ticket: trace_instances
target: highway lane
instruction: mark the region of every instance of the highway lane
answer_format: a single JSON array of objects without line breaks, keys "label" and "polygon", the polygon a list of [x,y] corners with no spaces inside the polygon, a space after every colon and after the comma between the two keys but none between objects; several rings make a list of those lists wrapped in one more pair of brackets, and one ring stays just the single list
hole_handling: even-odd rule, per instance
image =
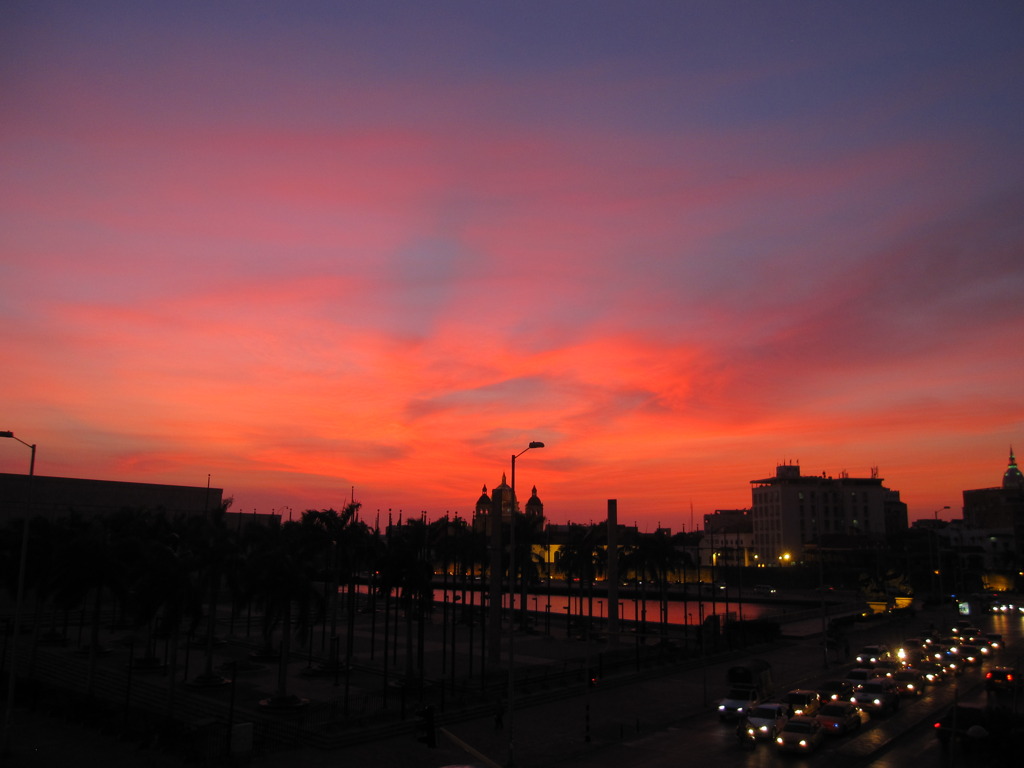
[{"label": "highway lane", "polygon": [[[703,764],[733,768],[765,768],[779,766],[795,768],[860,768],[868,765],[883,768],[905,768],[909,765],[945,768],[974,768],[957,749],[952,756],[940,748],[930,724],[956,700],[968,703],[983,703],[985,699],[983,680],[984,668],[994,664],[1013,664],[1024,649],[1021,643],[1023,619],[1019,616],[981,616],[975,621],[983,630],[1003,633],[1007,646],[981,668],[968,669],[964,674],[935,687],[915,700],[904,700],[899,712],[889,716],[874,718],[855,735],[827,740],[821,749],[808,756],[779,754],[772,744],[761,743],[752,751],[742,749],[737,745],[734,725],[720,723],[716,713],[710,712],[681,721],[671,728],[603,750],[600,756],[592,755],[568,761],[563,765],[593,768],[628,765],[649,768],[677,768],[681,764]],[[864,638],[864,642],[883,642],[897,648],[905,637],[920,633],[923,626],[919,618],[883,626]],[[842,676],[854,665],[848,662],[799,681],[777,680],[779,692],[798,687],[813,687],[817,682]]]}]

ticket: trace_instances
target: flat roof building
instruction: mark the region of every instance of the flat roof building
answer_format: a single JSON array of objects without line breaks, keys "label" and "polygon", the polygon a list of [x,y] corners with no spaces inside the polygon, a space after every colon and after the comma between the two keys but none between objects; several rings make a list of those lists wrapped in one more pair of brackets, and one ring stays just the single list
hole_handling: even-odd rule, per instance
[{"label": "flat roof building", "polygon": [[0,473],[0,523],[24,517],[28,514],[55,519],[72,512],[87,515],[130,509],[162,510],[171,516],[182,515],[195,515],[220,508],[223,500],[223,490],[218,488],[128,482],[18,474]]},{"label": "flat roof building", "polygon": [[882,541],[888,533],[908,527],[906,505],[900,501],[898,492],[884,487],[876,469],[866,478],[851,477],[844,471],[836,478],[825,475],[802,476],[798,464],[777,465],[775,477],[752,480],[752,508],[753,546],[761,562],[782,564],[804,560],[807,546],[816,546],[839,535]]}]

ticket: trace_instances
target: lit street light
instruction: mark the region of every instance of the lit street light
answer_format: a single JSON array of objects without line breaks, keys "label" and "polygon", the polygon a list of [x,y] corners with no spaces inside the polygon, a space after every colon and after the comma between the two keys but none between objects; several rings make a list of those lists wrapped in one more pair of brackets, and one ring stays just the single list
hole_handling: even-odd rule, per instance
[{"label": "lit street light", "polygon": [[19,635],[24,598],[24,588],[28,548],[30,515],[32,504],[32,488],[36,450],[36,445],[28,443],[18,438],[10,431],[0,431],[0,437],[13,439],[29,448],[31,452],[25,518],[23,522],[21,547],[17,579],[13,634],[10,642],[11,656],[11,665],[8,682],[6,708],[3,726],[2,744],[0,744],[0,753],[7,755],[10,749],[12,714],[15,702],[15,690],[17,659],[16,654],[16,646]]},{"label": "lit street light", "polygon": [[511,508],[509,546],[509,605],[510,609],[508,635],[508,696],[507,713],[508,735],[508,756],[506,766],[510,768],[514,767],[514,729],[513,725],[514,703],[514,635],[515,615],[516,561],[515,538],[517,502],[515,491],[515,473],[516,459],[530,449],[543,448],[544,442],[532,441],[527,448],[511,456]]}]

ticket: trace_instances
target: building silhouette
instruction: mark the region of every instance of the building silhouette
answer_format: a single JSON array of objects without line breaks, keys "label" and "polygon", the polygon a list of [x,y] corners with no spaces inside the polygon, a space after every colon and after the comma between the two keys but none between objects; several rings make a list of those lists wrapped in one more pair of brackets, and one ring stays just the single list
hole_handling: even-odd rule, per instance
[{"label": "building silhouette", "polygon": [[223,490],[218,488],[114,481],[17,474],[0,473],[0,522],[21,518],[27,515],[58,519],[72,512],[87,516],[130,509],[144,509],[164,512],[171,516],[184,515],[199,515],[222,508]]},{"label": "building silhouette", "polygon": [[1008,463],[998,487],[963,490],[963,519],[959,526],[952,526],[947,534],[951,539],[948,545],[956,553],[959,566],[964,566],[968,560],[976,562],[987,572],[1001,572],[1012,575],[1020,571],[1024,549],[1024,476],[1018,466],[1011,446]]},{"label": "building silhouette", "polygon": [[907,509],[898,492],[885,487],[875,467],[868,478],[850,477],[844,470],[839,477],[802,475],[798,464],[777,465],[775,477],[752,480],[752,505],[750,514],[753,531],[753,546],[758,559],[766,565],[804,561],[807,551],[835,544],[847,549],[884,546],[887,537],[907,528]]}]

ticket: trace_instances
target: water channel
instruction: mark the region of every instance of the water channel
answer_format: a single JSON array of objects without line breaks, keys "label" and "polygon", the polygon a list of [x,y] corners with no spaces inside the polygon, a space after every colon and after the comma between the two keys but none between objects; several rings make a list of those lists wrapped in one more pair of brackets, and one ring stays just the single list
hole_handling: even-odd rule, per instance
[{"label": "water channel", "polygon": [[[636,597],[630,592],[628,597],[619,597],[619,618],[624,621],[664,622],[670,624],[699,626],[710,616],[719,616],[721,620],[751,620],[772,617],[784,612],[784,606],[775,603],[751,602],[742,595],[723,595],[721,599],[712,599],[709,594],[692,594],[684,596],[682,592],[672,592],[664,607],[666,614],[661,616],[662,605],[656,592],[647,594],[646,598]],[[603,589],[592,597],[577,593],[570,595],[553,592],[527,593],[525,609],[541,621],[545,617],[563,617],[570,613],[574,617],[587,617],[602,621],[607,618],[609,601]],[[435,606],[468,604],[476,606],[487,603],[487,593],[481,590],[467,589],[435,589],[433,595]],[[502,608],[508,608],[507,594],[502,594]],[[516,609],[521,607],[520,596],[516,595]]]}]

